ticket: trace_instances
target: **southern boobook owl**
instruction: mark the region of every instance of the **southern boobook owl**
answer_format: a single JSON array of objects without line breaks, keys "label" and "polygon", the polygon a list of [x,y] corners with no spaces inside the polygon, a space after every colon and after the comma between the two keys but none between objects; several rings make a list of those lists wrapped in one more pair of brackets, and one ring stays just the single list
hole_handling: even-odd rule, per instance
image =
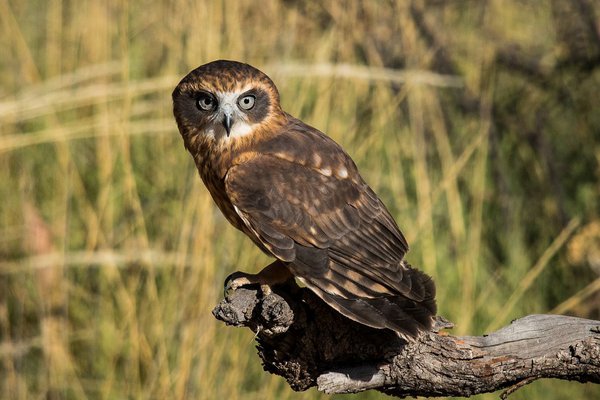
[{"label": "southern boobook owl", "polygon": [[201,177],[217,205],[231,224],[251,238],[256,245],[276,260],[257,275],[237,273],[227,284],[232,288],[251,283],[274,284],[295,276],[329,305],[350,319],[375,328],[389,328],[408,340],[430,328],[436,312],[434,283],[429,276],[411,267],[403,258],[408,249],[406,240],[383,203],[361,177],[354,162],[339,145],[323,133],[286,113],[281,107],[278,89],[268,76],[252,66],[239,62],[219,60],[198,67],[182,79],[173,92],[174,114],[186,148],[193,157]]}]

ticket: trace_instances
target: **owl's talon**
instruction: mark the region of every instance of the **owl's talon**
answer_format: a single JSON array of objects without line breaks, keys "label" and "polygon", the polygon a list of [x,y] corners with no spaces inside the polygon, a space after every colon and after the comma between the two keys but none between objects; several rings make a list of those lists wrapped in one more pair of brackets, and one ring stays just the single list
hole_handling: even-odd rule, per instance
[{"label": "owl's talon", "polygon": [[252,278],[252,274],[248,274],[238,271],[236,271],[228,276],[225,281],[224,288],[224,296],[226,297],[232,293],[239,288],[245,286],[251,285],[256,283]]},{"label": "owl's talon", "polygon": [[224,298],[231,294],[240,287],[252,285],[256,285],[260,284],[260,289],[262,293],[263,297],[268,295],[272,293],[270,285],[262,281],[257,275],[244,273],[239,271],[236,271],[228,276],[225,281],[224,286]]},{"label": "owl's talon", "polygon": [[272,292],[272,290],[270,286],[266,284],[261,284],[260,287],[263,297],[265,297],[271,294]]}]

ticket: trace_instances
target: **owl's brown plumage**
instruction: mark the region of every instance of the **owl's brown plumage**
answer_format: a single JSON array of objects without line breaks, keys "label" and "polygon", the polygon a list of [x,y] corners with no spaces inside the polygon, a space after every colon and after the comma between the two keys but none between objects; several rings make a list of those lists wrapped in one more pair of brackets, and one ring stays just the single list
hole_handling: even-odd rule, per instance
[{"label": "owl's brown plumage", "polygon": [[402,259],[409,248],[405,239],[383,203],[361,177],[355,164],[339,145],[321,132],[284,112],[279,104],[279,94],[273,82],[262,72],[246,64],[220,60],[199,67],[188,74],[173,91],[174,114],[185,145],[192,155],[202,178],[216,203],[229,221],[248,236],[264,251],[281,261],[281,268],[286,268],[332,307],[351,319],[375,328],[388,328],[407,338],[415,337],[419,332],[430,329],[436,310],[434,284],[430,277],[412,267]]}]

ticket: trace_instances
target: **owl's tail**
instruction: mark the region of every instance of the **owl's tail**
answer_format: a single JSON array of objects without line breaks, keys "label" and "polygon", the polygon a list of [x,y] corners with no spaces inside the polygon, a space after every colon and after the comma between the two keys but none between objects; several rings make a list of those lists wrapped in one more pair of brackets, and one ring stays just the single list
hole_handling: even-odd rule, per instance
[{"label": "owl's tail", "polygon": [[[325,302],[340,313],[353,320],[371,327],[381,329],[391,329],[406,340],[413,340],[420,333],[431,329],[437,309],[435,299],[435,285],[431,277],[424,273],[411,267],[407,262],[401,260],[403,286],[411,288],[409,292],[403,293],[386,294],[379,297],[358,297],[350,291],[344,292],[343,287],[338,280],[334,282],[320,277],[303,277],[302,281]],[[335,294],[331,289],[332,284],[336,286]]]}]

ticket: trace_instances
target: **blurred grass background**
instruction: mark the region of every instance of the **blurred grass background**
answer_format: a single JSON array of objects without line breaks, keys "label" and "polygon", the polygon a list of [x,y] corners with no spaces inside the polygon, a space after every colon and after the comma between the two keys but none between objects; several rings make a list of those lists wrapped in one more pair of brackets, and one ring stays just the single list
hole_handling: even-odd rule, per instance
[{"label": "blurred grass background", "polygon": [[[200,64],[219,58],[242,60],[265,70],[278,85],[285,110],[333,136],[353,156],[365,178],[387,204],[412,245],[407,259],[436,278],[440,313],[456,323],[455,334],[483,334],[526,314],[556,312],[600,320],[600,5],[592,0],[370,1],[188,1],[0,0],[0,365],[0,397],[8,399],[326,399],[314,389],[294,394],[281,378],[263,373],[250,331],[224,327],[209,313],[220,297],[224,278],[235,269],[256,271],[269,260],[219,215],[184,149],[172,117],[170,93],[181,77]],[[599,398],[598,386],[548,380],[535,382],[511,396],[516,399]],[[384,395],[366,393],[342,398],[375,399]]]}]

